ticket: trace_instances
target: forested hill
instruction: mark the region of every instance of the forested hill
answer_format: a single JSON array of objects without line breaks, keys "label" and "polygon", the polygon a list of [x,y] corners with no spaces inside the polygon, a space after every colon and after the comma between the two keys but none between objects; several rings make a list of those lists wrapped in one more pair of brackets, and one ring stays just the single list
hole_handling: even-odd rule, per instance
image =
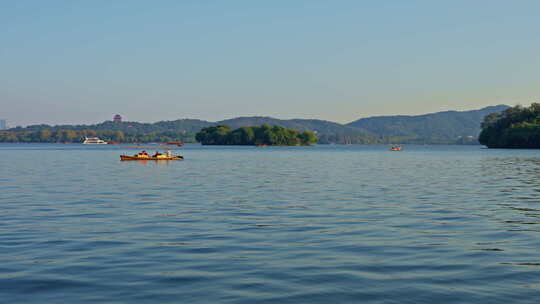
[{"label": "forested hill", "polygon": [[464,111],[449,111],[413,116],[398,115],[396,116],[385,116],[365,118],[352,122],[346,125],[353,127],[361,128],[379,136],[389,138],[393,138],[393,142],[446,143],[465,141],[472,139],[476,140],[480,132],[480,125],[484,117],[489,114],[503,111],[509,107],[505,105],[498,105],[483,108],[478,110]]},{"label": "forested hill", "polygon": [[205,127],[221,125],[226,125],[234,129],[242,127],[259,126],[265,124],[303,131],[307,130],[316,133],[319,143],[354,144],[401,143],[439,143],[443,144],[464,143],[477,143],[476,139],[480,131],[480,125],[484,117],[489,114],[505,110],[509,106],[499,105],[471,111],[460,112],[450,111],[414,116],[391,116],[364,118],[345,125],[328,121],[312,119],[293,119],[285,120],[268,117],[242,117],[215,122],[193,119],[182,119],[171,121],[162,121],[154,123],[125,122],[117,123],[109,121],[93,125],[34,125],[23,128],[19,127],[4,131],[0,131],[0,142],[81,142],[84,136],[98,136],[107,141],[130,142],[161,142],[174,141],[195,142],[195,134]]},{"label": "forested hill", "polygon": [[[58,125],[54,126],[44,125],[33,125],[23,128],[19,127],[0,134],[0,142],[78,142],[85,136],[98,136],[107,141],[130,142],[153,142],[174,141],[195,142],[195,134],[205,127],[221,125],[227,125],[234,129],[244,127],[259,126],[265,124],[303,131],[311,131],[317,133],[318,143],[334,143],[371,144],[380,143],[380,137],[361,129],[347,126],[332,122],[322,120],[300,119],[284,120],[267,117],[241,117],[215,122],[193,119],[183,119],[172,121],[162,121],[154,123],[125,122],[119,123],[108,121],[93,125]],[[45,130],[51,131],[44,134],[39,133]],[[75,131],[66,133],[67,129]]]},{"label": "forested hill", "polygon": [[349,131],[352,132],[359,132],[358,128],[351,127],[328,121],[312,119],[295,119],[285,120],[267,117],[252,116],[254,117],[241,117],[215,122],[219,125],[226,125],[232,128],[236,128],[248,126],[255,126],[264,124],[281,126],[287,128],[291,128],[299,130],[307,129],[323,133],[329,132],[342,133]]},{"label": "forested hill", "polygon": [[195,133],[205,127],[213,125],[214,123],[202,120],[194,119],[178,119],[180,120],[168,121],[162,121],[154,123],[127,122],[115,123],[111,121],[106,121],[102,123],[91,125],[58,125],[52,126],[43,124],[39,125],[31,125],[23,128],[19,127],[10,129],[10,131],[38,131],[46,129],[53,131],[60,130],[75,130],[112,131],[121,131],[127,133],[144,133],[167,132],[176,132],[181,131],[185,133]]},{"label": "forested hill", "polygon": [[214,122],[194,119],[182,119],[171,121],[162,121],[154,123],[124,122],[120,123],[116,123],[109,121],[93,125],[57,125],[53,126],[47,125],[31,125],[24,128],[18,127],[9,130],[12,131],[39,131],[44,129],[55,130],[87,130],[89,129],[97,131],[102,130],[110,130],[128,132],[145,133],[171,131],[182,131],[186,133],[197,132],[203,128],[209,126],[226,125],[232,128],[237,128],[251,126],[257,126],[265,124],[270,125],[275,125],[287,128],[295,129],[301,131],[308,130],[320,133],[354,134],[369,135],[369,132],[356,128],[328,121],[311,119],[297,119],[285,120],[268,117],[262,117],[255,116],[251,117],[241,117]]}]

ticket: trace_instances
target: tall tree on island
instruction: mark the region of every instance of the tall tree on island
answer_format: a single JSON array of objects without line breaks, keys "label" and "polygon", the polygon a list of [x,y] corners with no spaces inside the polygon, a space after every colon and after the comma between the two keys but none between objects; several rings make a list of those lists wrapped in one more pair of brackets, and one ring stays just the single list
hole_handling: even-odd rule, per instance
[{"label": "tall tree on island", "polygon": [[530,107],[516,106],[499,113],[493,113],[485,117],[481,125],[482,129],[479,138],[480,143],[485,145],[490,148],[540,148],[540,103],[533,103]]}]

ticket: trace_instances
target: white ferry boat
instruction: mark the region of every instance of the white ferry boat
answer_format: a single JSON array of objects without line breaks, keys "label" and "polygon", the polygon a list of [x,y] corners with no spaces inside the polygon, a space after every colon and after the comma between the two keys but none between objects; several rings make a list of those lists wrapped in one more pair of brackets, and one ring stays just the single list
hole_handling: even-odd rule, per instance
[{"label": "white ferry boat", "polygon": [[82,144],[107,144],[107,142],[102,140],[97,137],[85,137],[85,139]]}]

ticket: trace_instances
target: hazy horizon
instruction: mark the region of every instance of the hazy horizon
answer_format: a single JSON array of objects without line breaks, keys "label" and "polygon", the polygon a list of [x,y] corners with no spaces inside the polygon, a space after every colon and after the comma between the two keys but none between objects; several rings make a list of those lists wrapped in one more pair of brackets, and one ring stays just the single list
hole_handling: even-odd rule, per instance
[{"label": "hazy horizon", "polygon": [[127,2],[91,1],[21,1],[0,3],[0,67],[0,119],[6,119],[10,126],[38,124],[91,124],[109,120],[117,113],[131,121],[151,122],[187,118],[215,121],[242,116],[268,116],[282,119],[305,118],[347,123],[363,117],[389,115],[416,115],[451,110],[465,111],[501,104],[529,104],[537,99],[540,67],[538,32],[540,25],[537,15],[540,3],[535,1],[459,1],[445,2],[417,1],[377,3],[361,3],[357,1],[277,1],[255,3],[251,1],[161,1],[157,3],[136,0]]}]

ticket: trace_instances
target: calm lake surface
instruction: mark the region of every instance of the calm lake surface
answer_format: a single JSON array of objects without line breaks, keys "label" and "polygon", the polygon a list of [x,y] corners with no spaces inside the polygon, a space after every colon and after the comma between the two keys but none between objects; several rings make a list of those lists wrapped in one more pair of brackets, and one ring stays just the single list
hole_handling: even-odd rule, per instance
[{"label": "calm lake surface", "polygon": [[540,150],[490,150],[475,146],[405,146],[403,152],[390,152],[387,146],[247,147],[204,147],[192,144],[177,150],[186,160],[173,162],[119,162],[119,154],[137,151],[115,146],[99,146],[36,144],[0,144],[0,302],[11,303],[451,303],[540,303]]}]

